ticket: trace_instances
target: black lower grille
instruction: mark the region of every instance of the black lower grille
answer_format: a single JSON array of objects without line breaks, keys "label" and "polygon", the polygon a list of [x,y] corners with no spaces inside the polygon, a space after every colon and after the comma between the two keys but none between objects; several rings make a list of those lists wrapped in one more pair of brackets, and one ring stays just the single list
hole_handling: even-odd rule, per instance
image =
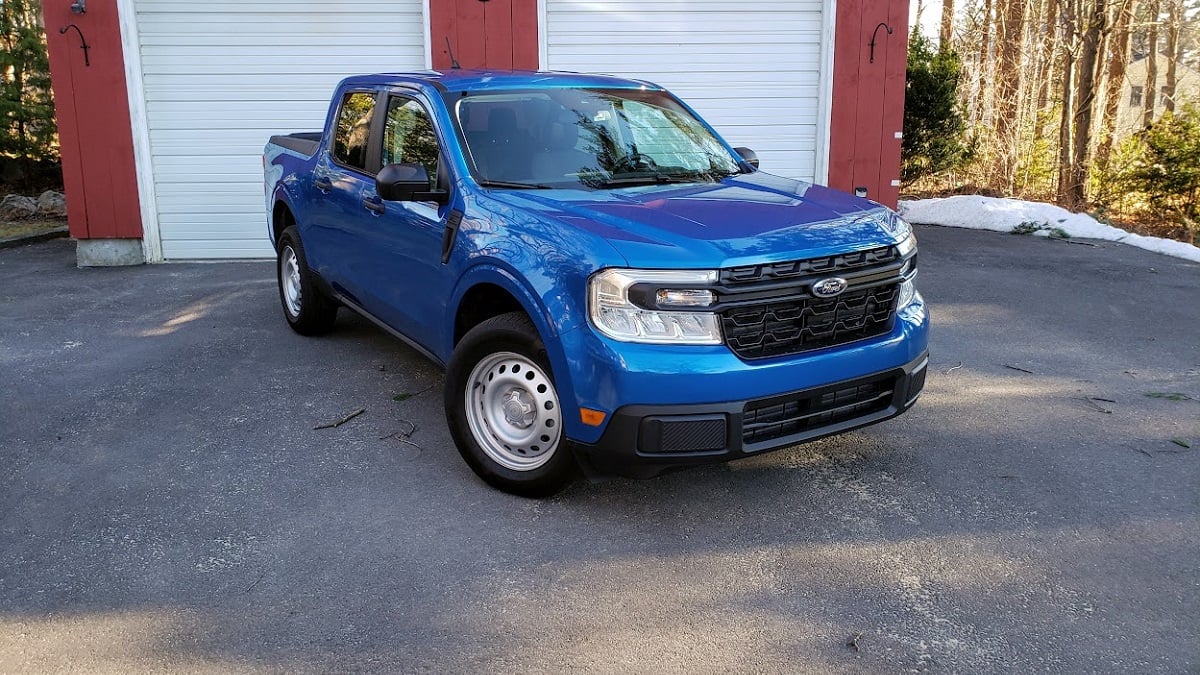
[{"label": "black lower grille", "polygon": [[891,330],[898,283],[856,290],[852,289],[833,299],[801,298],[785,298],[758,304],[733,307],[721,313],[726,344],[741,358],[754,359],[793,354],[840,345],[885,334]]},{"label": "black lower grille", "polygon": [[802,392],[792,397],[778,397],[749,403],[745,406],[743,416],[743,442],[749,444],[772,440],[827,427],[887,409],[891,403],[898,378],[893,375],[832,390]]}]

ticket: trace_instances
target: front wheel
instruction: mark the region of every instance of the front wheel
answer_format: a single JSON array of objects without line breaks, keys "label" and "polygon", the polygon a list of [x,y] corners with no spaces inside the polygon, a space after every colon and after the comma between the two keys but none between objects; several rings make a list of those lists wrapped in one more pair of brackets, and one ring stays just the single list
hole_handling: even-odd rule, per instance
[{"label": "front wheel", "polygon": [[458,449],[472,470],[487,483],[508,493],[537,498],[553,495],[568,485],[575,478],[576,466],[563,433],[563,412],[544,346],[530,320],[522,313],[511,313],[487,319],[467,333],[457,347],[447,369],[445,399],[447,421]]}]

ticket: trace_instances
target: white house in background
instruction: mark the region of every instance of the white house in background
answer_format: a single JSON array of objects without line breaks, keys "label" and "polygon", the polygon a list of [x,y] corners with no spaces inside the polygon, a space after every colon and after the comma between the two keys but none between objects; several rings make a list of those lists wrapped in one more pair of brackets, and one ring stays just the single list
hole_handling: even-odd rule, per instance
[{"label": "white house in background", "polygon": [[[1154,96],[1154,118],[1158,119],[1166,109],[1166,99],[1162,91],[1166,81],[1166,63],[1168,56],[1160,54],[1157,63],[1156,82],[1148,89],[1146,85],[1148,65],[1146,58],[1141,58],[1129,64],[1123,86],[1115,131],[1115,136],[1118,140],[1126,138],[1143,129],[1143,111],[1148,90],[1156,92]],[[1200,72],[1178,63],[1175,98],[1177,108],[1188,101],[1200,103]]]}]

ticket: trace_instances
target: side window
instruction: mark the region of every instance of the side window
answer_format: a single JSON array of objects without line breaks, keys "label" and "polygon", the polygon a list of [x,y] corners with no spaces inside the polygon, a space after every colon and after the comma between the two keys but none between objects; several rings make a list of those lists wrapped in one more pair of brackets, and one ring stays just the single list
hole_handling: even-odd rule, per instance
[{"label": "side window", "polygon": [[389,103],[384,130],[382,164],[409,163],[422,165],[428,174],[432,189],[436,188],[439,151],[437,138],[430,118],[425,110],[417,101],[401,97],[392,97]]},{"label": "side window", "polygon": [[370,127],[375,105],[375,97],[372,93],[356,92],[348,94],[343,98],[337,119],[334,140],[333,156],[339,162],[348,166],[365,170],[367,158],[367,150]]}]

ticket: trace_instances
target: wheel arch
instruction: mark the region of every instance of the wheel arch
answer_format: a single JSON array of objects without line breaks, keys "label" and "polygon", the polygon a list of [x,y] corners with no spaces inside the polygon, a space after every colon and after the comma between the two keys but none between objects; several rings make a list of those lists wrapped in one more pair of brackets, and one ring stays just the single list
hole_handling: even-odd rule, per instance
[{"label": "wheel arch", "polygon": [[447,336],[444,351],[447,361],[458,343],[471,328],[489,318],[513,311],[522,311],[527,315],[537,331],[546,350],[563,405],[573,405],[575,401],[569,364],[560,339],[560,329],[570,330],[573,326],[562,324],[564,319],[556,322],[550,311],[540,299],[536,292],[509,270],[494,264],[483,263],[473,267],[462,275],[452,296],[443,335]]},{"label": "wheel arch", "polygon": [[281,188],[276,191],[273,203],[271,217],[271,244],[277,248],[279,239],[283,231],[288,227],[298,224],[292,207],[286,196],[286,192]]}]

